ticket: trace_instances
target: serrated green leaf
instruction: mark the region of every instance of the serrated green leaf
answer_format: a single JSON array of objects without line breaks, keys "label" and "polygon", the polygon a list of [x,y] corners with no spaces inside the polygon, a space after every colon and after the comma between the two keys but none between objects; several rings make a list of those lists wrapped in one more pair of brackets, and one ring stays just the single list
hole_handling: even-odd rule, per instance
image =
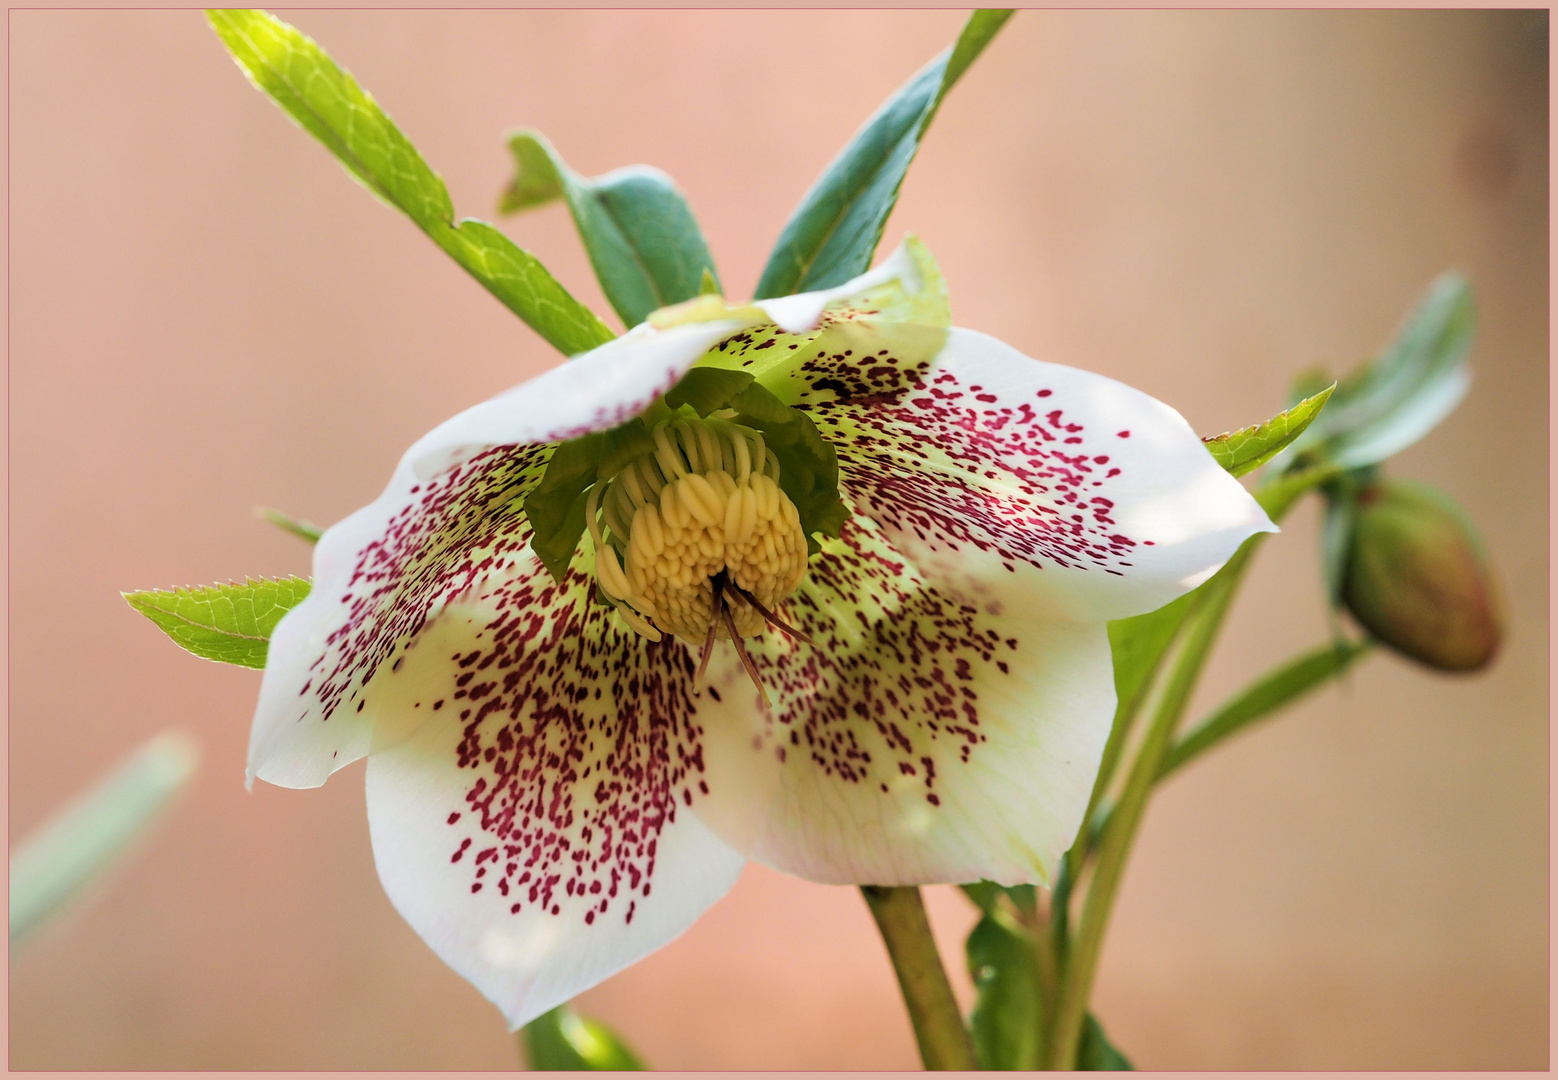
[{"label": "serrated green leaf", "polygon": [[562,352],[572,356],[612,339],[612,331],[556,281],[535,257],[519,248],[489,224],[471,219],[455,222],[453,206],[444,184],[369,94],[317,44],[294,27],[261,10],[208,10],[211,25],[248,78],[335,155],[353,176],[383,201],[403,212],[497,298]]},{"label": "serrated green leaf", "polygon": [[1340,382],[1325,413],[1293,447],[1293,453],[1315,451],[1331,462],[1354,468],[1377,464],[1417,441],[1453,411],[1470,385],[1467,363],[1475,332],[1475,311],[1468,283],[1457,274],[1444,274],[1434,281],[1404,322],[1393,340],[1377,358]]},{"label": "serrated green leaf", "polygon": [[150,590],[122,593],[128,603],[158,626],[180,647],[208,660],[261,669],[265,666],[269,636],[282,617],[309,595],[310,582],[304,578],[288,577],[276,579],[248,579],[245,583],[167,590]]},{"label": "serrated green leaf", "polygon": [[860,274],[869,266],[908,169],[943,98],[1013,13],[1008,10],[973,11],[954,46],[925,66],[879,108],[815,182],[785,226],[767,262],[755,294],[760,299],[836,286]]},{"label": "serrated green leaf", "polygon": [[600,1022],[580,1016],[567,1006],[561,1006],[544,1014],[524,1027],[522,1038],[530,1068],[539,1071],[640,1071],[647,1068],[621,1038]]},{"label": "serrated green leaf", "polygon": [[508,138],[515,160],[516,174],[499,202],[500,214],[534,207],[561,195],[566,200],[597,277],[610,303],[628,327],[639,324],[654,310],[696,297],[706,275],[720,291],[712,257],[686,198],[666,173],[644,166],[630,166],[589,180],[574,172],[540,133],[520,130]]},{"label": "serrated green leaf", "polygon": [[1305,694],[1346,671],[1358,659],[1370,651],[1372,643],[1343,641],[1314,649],[1269,672],[1220,707],[1170,748],[1163,760],[1158,773],[1159,781],[1229,736],[1289,705]]},{"label": "serrated green leaf", "polygon": [[9,942],[13,946],[61,910],[95,877],[117,860],[155,821],[192,776],[200,756],[191,738],[178,732],[166,732],[151,739],[121,764],[13,847],[9,862]]},{"label": "serrated green leaf", "polygon": [[1026,930],[1002,911],[987,911],[966,940],[967,965],[977,994],[969,1020],[971,1037],[980,1070],[1032,1070],[1041,1067],[1042,1027],[1040,977],[1034,944]]},{"label": "serrated green leaf", "polygon": [[1135,1068],[1126,1057],[1109,1042],[1095,1016],[1089,1012],[1085,1019],[1078,1047],[1077,1070],[1082,1071],[1131,1071]]},{"label": "serrated green leaf", "polygon": [[1335,388],[1335,383],[1262,423],[1202,440],[1220,465],[1234,477],[1242,476],[1263,465],[1296,440],[1321,412]]}]

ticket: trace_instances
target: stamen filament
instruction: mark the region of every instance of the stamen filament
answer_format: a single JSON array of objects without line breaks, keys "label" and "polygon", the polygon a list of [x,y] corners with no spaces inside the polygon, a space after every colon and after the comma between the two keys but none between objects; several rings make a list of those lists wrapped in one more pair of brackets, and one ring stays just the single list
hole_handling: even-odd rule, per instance
[{"label": "stamen filament", "polygon": [[722,601],[719,605],[719,612],[725,623],[739,657],[749,676],[758,690],[764,706],[772,705],[753,662],[744,647],[741,638],[729,609]]},{"label": "stamen filament", "polygon": [[[706,672],[715,644],[720,619],[711,617],[700,660],[694,682],[701,682]],[[724,574],[719,574],[713,581],[713,611],[719,611],[723,605],[722,587],[724,583]]]},{"label": "stamen filament", "polygon": [[792,638],[814,648],[820,648],[809,636],[788,624],[764,605],[752,594],[735,583],[730,581],[729,587],[734,593],[751,606],[769,623]]}]

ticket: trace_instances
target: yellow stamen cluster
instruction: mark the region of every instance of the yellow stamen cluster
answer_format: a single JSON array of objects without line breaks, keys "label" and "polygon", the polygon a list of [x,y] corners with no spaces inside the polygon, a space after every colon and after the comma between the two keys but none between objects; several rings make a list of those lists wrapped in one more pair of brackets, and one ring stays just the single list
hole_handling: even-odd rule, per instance
[{"label": "yellow stamen cluster", "polygon": [[[730,637],[715,603],[714,579],[719,574],[772,611],[800,585],[806,571],[807,544],[796,506],[778,485],[779,463],[759,432],[715,416],[705,419],[681,418],[659,422],[652,432],[656,448],[589,492],[585,519],[594,541],[597,582],[631,628],[654,641],[669,632],[696,646],[704,643],[713,624],[717,638]],[[740,636],[753,636],[765,628],[764,616],[727,585],[720,598]]]}]

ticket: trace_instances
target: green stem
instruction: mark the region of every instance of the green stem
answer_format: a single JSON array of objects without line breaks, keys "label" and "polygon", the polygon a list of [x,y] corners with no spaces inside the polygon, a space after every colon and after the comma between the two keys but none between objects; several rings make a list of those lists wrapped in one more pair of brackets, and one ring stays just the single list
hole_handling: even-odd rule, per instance
[{"label": "green stem", "polygon": [[973,1047],[932,935],[918,887],[860,886],[894,966],[924,1065],[929,1070],[977,1070]]},{"label": "green stem", "polygon": [[1350,642],[1344,640],[1312,650],[1271,671],[1238,695],[1217,709],[1212,715],[1175,742],[1162,761],[1158,776],[1159,782],[1195,758],[1251,724],[1267,718],[1304,695],[1343,673],[1357,660],[1372,650],[1372,641]]},{"label": "green stem", "polygon": [[1066,968],[1050,1046],[1050,1068],[1073,1070],[1104,934],[1135,833],[1171,739],[1241,579],[1265,533],[1253,536],[1207,585],[1189,619],[1189,630],[1125,785],[1099,840],[1097,866],[1090,884]]}]

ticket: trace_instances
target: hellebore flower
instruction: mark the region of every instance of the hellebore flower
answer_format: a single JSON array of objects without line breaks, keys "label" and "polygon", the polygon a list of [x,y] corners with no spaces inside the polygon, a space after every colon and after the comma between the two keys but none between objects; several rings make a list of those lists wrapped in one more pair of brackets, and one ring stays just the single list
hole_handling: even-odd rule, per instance
[{"label": "hellebore flower", "polygon": [[1250,534],[1275,528],[1172,408],[1111,379],[1030,359],[991,337],[951,327],[945,288],[930,256],[912,238],[881,266],[842,287],[734,308],[712,294],[660,312],[625,335],[451,419],[413,445],[379,499],[328,530],[316,546],[313,592],[275,628],[251,740],[249,777],[304,788],[364,755],[371,836],[379,873],[392,902],[440,956],[493,1000],[516,1027],[673,939],[731,887],[747,857],[814,881],[890,885],[969,881],[1046,882],[1079,826],[1115,708],[1106,621],[1153,610],[1207,579]]}]

